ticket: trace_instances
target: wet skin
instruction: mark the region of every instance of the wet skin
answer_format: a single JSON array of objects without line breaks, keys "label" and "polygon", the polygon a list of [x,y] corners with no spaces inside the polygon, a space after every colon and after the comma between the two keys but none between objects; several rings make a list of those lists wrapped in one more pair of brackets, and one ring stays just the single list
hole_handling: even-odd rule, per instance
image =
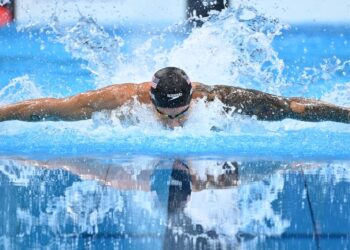
[{"label": "wet skin", "polygon": [[[251,89],[246,89],[224,85],[216,85],[210,86],[199,83],[192,83],[193,90],[192,99],[204,98],[208,102],[218,99],[224,104],[225,110],[229,110],[243,115],[254,116],[259,120],[274,121],[282,120],[287,118],[313,122],[326,121],[330,121],[346,123],[350,123],[350,109],[345,107],[338,106],[317,100],[295,97],[288,98],[274,95]],[[151,104],[150,93],[151,85],[150,81],[138,84],[129,83],[112,85],[101,89],[90,91],[66,98],[44,98],[28,100],[10,105],[0,106],[0,121],[14,120],[31,121],[59,120],[72,121],[90,119],[93,113],[105,110],[112,110],[134,101],[135,99],[142,104]],[[186,112],[183,116],[173,119],[161,116],[162,123],[169,127],[181,126],[190,112]],[[181,107],[176,109],[165,109],[162,113],[173,116],[186,107]],[[159,113],[154,107],[154,113],[159,117]]]}]

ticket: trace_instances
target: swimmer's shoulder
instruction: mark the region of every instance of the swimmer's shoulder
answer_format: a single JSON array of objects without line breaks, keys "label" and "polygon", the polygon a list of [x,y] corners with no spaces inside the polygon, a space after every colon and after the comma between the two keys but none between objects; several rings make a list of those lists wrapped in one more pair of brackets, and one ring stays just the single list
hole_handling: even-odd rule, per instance
[{"label": "swimmer's shoulder", "polygon": [[224,95],[228,87],[231,93],[237,91],[244,90],[241,88],[232,86],[224,85],[208,85],[198,82],[192,82],[193,89],[193,93],[192,98],[194,99],[201,98],[205,98],[209,101],[211,101],[215,99],[215,97],[220,97],[223,93]]},{"label": "swimmer's shoulder", "polygon": [[118,95],[122,93],[124,95],[130,98],[135,98],[135,97],[142,103],[151,103],[149,93],[151,86],[151,82],[144,82],[140,83],[129,83],[113,84],[106,87],[104,88]]},{"label": "swimmer's shoulder", "polygon": [[212,98],[209,98],[211,94],[213,87],[209,85],[204,84],[199,82],[192,82],[193,91],[192,95],[192,99],[205,98],[210,99]]}]

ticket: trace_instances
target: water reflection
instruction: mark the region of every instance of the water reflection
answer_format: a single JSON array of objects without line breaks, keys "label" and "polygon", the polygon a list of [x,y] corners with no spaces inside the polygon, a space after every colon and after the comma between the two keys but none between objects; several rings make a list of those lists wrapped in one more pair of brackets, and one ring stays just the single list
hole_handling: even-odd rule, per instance
[{"label": "water reflection", "polygon": [[[142,157],[124,158],[90,158],[46,160],[34,160],[15,158],[0,158],[0,218],[2,222],[0,228],[0,245],[6,249],[61,248],[140,249],[182,249],[291,248],[297,243],[302,247],[320,247],[324,233],[332,234],[327,221],[323,221],[322,213],[317,213],[320,209],[320,201],[329,202],[328,195],[342,204],[338,216],[345,231],[337,234],[346,237],[350,224],[348,211],[349,185],[350,172],[348,163],[301,163],[270,161],[238,161],[234,159],[159,159]],[[332,189],[343,187],[340,202]],[[322,193],[318,192],[318,186],[324,187]]]}]

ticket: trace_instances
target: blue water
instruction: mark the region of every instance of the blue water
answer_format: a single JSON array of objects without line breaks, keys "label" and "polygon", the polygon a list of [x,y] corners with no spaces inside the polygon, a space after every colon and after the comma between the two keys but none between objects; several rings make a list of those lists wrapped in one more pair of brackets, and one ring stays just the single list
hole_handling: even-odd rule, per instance
[{"label": "blue water", "polygon": [[[349,245],[349,233],[350,223],[349,210],[350,186],[349,162],[299,162],[256,160],[237,158],[165,158],[113,156],[115,157],[94,157],[62,158],[47,160],[34,160],[22,158],[0,158],[1,203],[0,208],[1,225],[0,230],[0,244],[2,249],[40,249],[44,248],[57,249],[84,249],[88,248],[113,249],[275,249],[347,249]],[[188,175],[173,175],[175,167],[179,162],[189,167],[191,179],[191,189],[185,188]],[[176,183],[180,180],[183,188],[171,189],[168,183]]]},{"label": "blue water", "polygon": [[[206,62],[206,58],[183,58],[182,54],[191,49],[194,54],[200,54],[211,47],[218,49],[219,44],[201,45],[210,47],[192,47],[186,43],[195,42],[205,36],[214,38],[217,26],[227,19],[212,21],[212,27],[203,27],[213,33],[208,35],[199,29],[191,33],[188,28],[174,30],[161,28],[129,27],[120,28],[102,27],[90,20],[82,20],[78,30],[69,27],[55,33],[51,28],[20,28],[13,25],[0,30],[0,48],[2,73],[0,77],[1,98],[4,104],[30,98],[50,96],[55,97],[67,96],[115,83],[148,81],[155,70],[161,66],[198,61],[198,66],[189,65],[185,67],[192,79],[211,84],[219,83],[253,88],[287,96],[299,96],[320,99],[344,106],[349,106],[349,75],[350,65],[347,61],[350,53],[348,43],[350,32],[350,26],[317,26],[313,25],[297,26],[282,29],[280,34],[269,35],[250,30],[236,37],[222,36],[227,39],[227,50],[240,48],[236,41],[248,32],[255,42],[247,41],[240,60],[247,60],[247,65],[225,69],[223,73],[215,71],[226,66],[215,66],[211,75],[206,74],[211,66]],[[315,124],[288,120],[280,122],[262,122],[246,119],[217,116],[206,117],[204,108],[198,107],[196,112],[202,112],[201,121],[197,118],[177,132],[154,130],[155,122],[150,116],[142,117],[137,114],[139,120],[149,120],[152,125],[143,123],[135,124],[123,124],[119,127],[110,127],[95,121],[68,123],[63,122],[53,123],[30,124],[16,121],[4,122],[0,124],[0,153],[7,155],[81,155],[93,153],[109,155],[119,153],[157,155],[250,155],[283,158],[349,159],[350,130],[348,125],[327,122]],[[157,66],[159,55],[167,58],[168,64]],[[220,57],[211,59],[211,64],[215,63],[220,65]],[[222,132],[214,132],[209,129],[215,125]],[[118,47],[116,37],[123,40],[122,45]],[[261,45],[259,39],[266,39],[269,43]],[[153,43],[147,50],[147,42],[153,38]],[[97,27],[101,29],[99,33],[90,31]],[[159,44],[165,49],[157,53]],[[280,61],[284,64],[283,69],[278,69]],[[142,49],[151,55],[136,51]],[[85,39],[90,42],[81,43],[80,39]],[[225,54],[225,48],[217,53]],[[154,59],[149,57],[156,52]],[[268,56],[275,53],[273,59]],[[197,124],[209,124],[201,127]],[[255,68],[248,68],[251,63]],[[262,38],[255,39],[262,34]]]},{"label": "blue water", "polygon": [[[350,229],[349,202],[350,125],[331,122],[313,123],[289,120],[277,122],[264,122],[241,116],[228,116],[220,112],[222,105],[217,102],[208,105],[200,101],[193,105],[191,117],[182,129],[167,130],[155,120],[149,108],[136,103],[111,113],[105,112],[95,114],[92,120],[72,122],[47,122],[31,123],[11,120],[0,124],[0,249],[209,249],[347,249]],[[293,25],[288,28],[259,16],[249,21],[239,21],[231,12],[225,12],[219,16],[213,17],[201,28],[192,30],[185,24],[152,27],[102,26],[86,17],[68,26],[53,22],[43,27],[22,27],[14,25],[0,29],[0,105],[45,96],[60,97],[72,95],[114,83],[148,81],[156,70],[164,66],[172,65],[184,68],[192,80],[210,84],[223,84],[252,88],[287,96],[300,96],[318,99],[350,107],[350,25]],[[180,165],[182,170],[187,166],[186,174],[170,178]],[[118,118],[119,113],[127,117],[125,121]],[[176,196],[181,202],[170,203]],[[190,182],[189,190],[183,188]]]}]

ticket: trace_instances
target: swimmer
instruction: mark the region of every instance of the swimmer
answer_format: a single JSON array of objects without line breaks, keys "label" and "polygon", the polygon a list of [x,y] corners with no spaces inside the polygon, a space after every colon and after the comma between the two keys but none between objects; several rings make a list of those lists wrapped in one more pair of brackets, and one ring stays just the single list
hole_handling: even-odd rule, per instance
[{"label": "swimmer", "polygon": [[151,105],[154,113],[165,126],[171,128],[183,125],[190,114],[189,110],[192,100],[203,98],[208,102],[218,99],[223,103],[226,111],[254,117],[259,120],[274,121],[282,120],[287,118],[313,122],[330,121],[345,123],[350,123],[350,108],[341,107],[317,100],[294,97],[288,98],[270,94],[255,90],[223,85],[210,86],[196,82],[192,82],[184,71],[175,67],[166,67],[156,72],[151,82],[146,82],[138,84],[128,83],[111,85],[97,90],[90,91],[66,98],[45,98],[33,99],[0,107],[0,122],[10,120],[34,121],[57,120],[72,121],[90,119],[93,113],[105,110],[112,110],[136,99],[139,103]]}]

